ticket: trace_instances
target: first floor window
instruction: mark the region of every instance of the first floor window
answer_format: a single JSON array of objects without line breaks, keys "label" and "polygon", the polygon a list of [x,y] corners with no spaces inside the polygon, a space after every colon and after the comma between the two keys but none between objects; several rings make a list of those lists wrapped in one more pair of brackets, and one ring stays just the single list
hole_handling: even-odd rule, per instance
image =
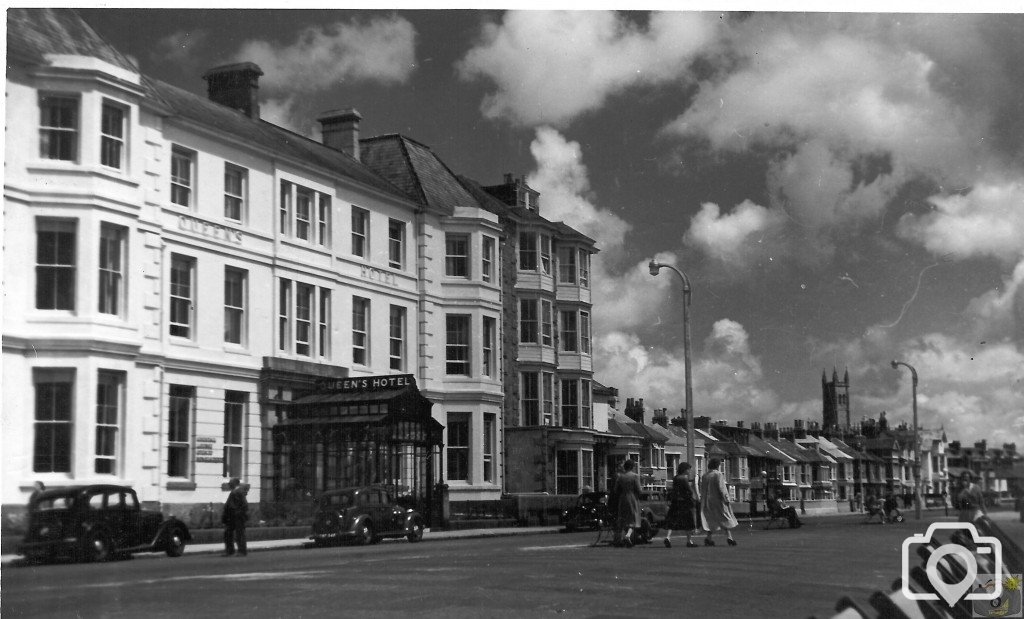
[{"label": "first floor window", "polygon": [[574,428],[580,427],[579,408],[579,393],[578,389],[579,381],[570,379],[561,379],[561,425]]},{"label": "first floor window", "polygon": [[33,471],[39,473],[50,472],[71,473],[74,370],[36,370],[33,377],[35,396],[34,434],[33,451]]},{"label": "first floor window", "polygon": [[538,326],[537,303],[536,299],[520,299],[520,313],[519,318],[520,334],[519,341],[522,343],[538,343]]},{"label": "first floor window", "polygon": [[484,413],[483,459],[483,481],[490,483],[496,482],[495,469],[496,420],[496,415],[491,413]]},{"label": "first floor window", "polygon": [[320,294],[318,320],[318,350],[321,357],[330,357],[330,327],[331,305],[331,293],[330,289],[320,287]]},{"label": "first floor window", "polygon": [[191,477],[191,446],[192,414],[194,409],[195,395],[195,387],[171,384],[169,388],[168,407],[168,461],[167,475],[171,477]]},{"label": "first floor window", "polygon": [[587,354],[591,354],[590,316],[589,312],[580,311],[579,331],[580,345],[580,352]]},{"label": "first floor window", "polygon": [[318,197],[317,234],[317,241],[319,245],[327,247],[331,246],[331,236],[330,232],[331,218],[331,201],[330,196],[320,193]]},{"label": "first floor window", "polygon": [[580,419],[582,427],[593,428],[593,416],[591,402],[591,381],[587,380],[580,380]]},{"label": "first floor window", "polygon": [[449,480],[469,481],[469,413],[449,413],[447,429],[447,471]]},{"label": "first floor window", "polygon": [[282,181],[280,187],[279,210],[279,232],[281,236],[289,236],[291,233],[291,222],[293,194],[293,186],[290,182]]},{"label": "first floor window", "polygon": [[297,284],[296,295],[295,354],[305,356],[310,356],[312,343],[312,328],[314,287],[306,284]]},{"label": "first floor window", "polygon": [[521,374],[521,393],[520,400],[522,416],[522,424],[525,426],[531,426],[540,425],[540,393],[539,374],[530,372]]},{"label": "first floor window", "polygon": [[562,311],[560,318],[560,337],[562,345],[562,350],[566,352],[578,352],[578,338],[577,315],[576,311]]},{"label": "first floor window", "polygon": [[537,256],[538,252],[537,245],[537,234],[529,232],[521,232],[519,238],[519,271],[537,271]]},{"label": "first floor window", "polygon": [[496,376],[496,367],[497,323],[495,318],[491,317],[483,317],[482,326],[483,326],[482,341],[482,375],[492,378]]},{"label": "first floor window", "polygon": [[226,266],[224,284],[224,342],[239,344],[245,344],[245,317],[247,289],[247,275],[246,271]]},{"label": "first floor window", "polygon": [[170,279],[170,335],[189,339],[192,335],[194,310],[194,279],[195,263],[194,259],[172,253]]},{"label": "first floor window", "polygon": [[390,369],[400,371],[405,369],[405,353],[406,309],[400,306],[390,305],[390,336],[389,347]]},{"label": "first floor window", "polygon": [[543,421],[544,425],[553,425],[554,421],[554,374],[547,372],[542,372],[541,376]]},{"label": "first floor window", "polygon": [[96,404],[96,420],[95,473],[100,474],[117,474],[119,443],[119,432],[120,412],[123,406],[124,374],[115,372],[100,371],[98,377]]},{"label": "first floor window", "polygon": [[541,300],[541,344],[545,346],[553,346],[553,340],[552,335],[553,331],[553,310],[552,303],[547,300]]},{"label": "first floor window", "polygon": [[470,338],[470,317],[466,315],[446,315],[446,375],[470,376],[470,358],[469,354]]},{"label": "first floor window", "polygon": [[77,98],[47,95],[40,97],[40,157],[44,159],[75,161],[77,157],[79,122],[79,102]]},{"label": "first floor window", "polygon": [[36,308],[44,310],[75,310],[76,258],[76,225],[74,221],[54,220],[38,220],[36,236]]},{"label": "first floor window", "polygon": [[482,239],[481,274],[482,281],[487,282],[491,282],[495,279],[494,275],[495,255],[495,239],[491,237],[485,236]]},{"label": "first floor window", "polygon": [[286,352],[290,352],[291,348],[291,294],[292,289],[290,280],[281,278],[279,281],[278,316],[278,332],[279,350]]},{"label": "first floor window", "polygon": [[303,188],[299,188],[296,197],[296,214],[295,235],[298,239],[310,241],[311,211],[313,198],[311,192]]},{"label": "first floor window", "polygon": [[590,254],[580,249],[579,268],[579,283],[582,288],[589,288],[590,261]]},{"label": "first floor window", "polygon": [[558,251],[558,259],[559,263],[558,268],[559,282],[567,284],[575,284],[577,280],[577,266],[576,261],[577,249],[573,247],[560,247]]},{"label": "first floor window", "polygon": [[574,495],[579,494],[580,490],[579,481],[580,474],[579,451],[573,450],[558,450],[556,458],[556,493]]},{"label": "first floor window", "polygon": [[243,391],[225,391],[224,407],[223,470],[223,476],[227,478],[241,478],[243,474],[243,450],[244,431],[248,394]]},{"label": "first floor window", "polygon": [[126,233],[124,228],[103,223],[101,229],[99,255],[99,288],[98,311],[105,314],[119,315],[123,308],[123,300],[124,248]]},{"label": "first floor window", "polygon": [[369,322],[370,300],[353,296],[352,322],[353,358],[353,363],[366,366],[369,362],[368,357],[368,344]]}]

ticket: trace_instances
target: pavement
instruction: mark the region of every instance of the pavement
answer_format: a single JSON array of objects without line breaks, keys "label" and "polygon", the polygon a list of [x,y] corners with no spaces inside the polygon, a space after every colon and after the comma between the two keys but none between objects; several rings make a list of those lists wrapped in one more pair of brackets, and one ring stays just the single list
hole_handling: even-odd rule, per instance
[{"label": "pavement", "polygon": [[[558,533],[563,530],[561,526],[536,526],[532,527],[515,527],[448,530],[437,530],[425,529],[422,542],[447,540],[530,535]],[[1017,511],[990,511],[989,516],[1011,540],[1024,539],[1024,522],[1020,522],[1020,515]],[[247,546],[250,552],[286,549],[298,549],[312,546],[312,541],[307,537],[296,538],[248,541]],[[186,554],[217,554],[223,552],[223,543],[188,544]],[[803,520],[839,516],[851,516],[850,512],[839,512],[834,514],[820,514],[803,516]],[[0,557],[0,564],[8,565],[20,559],[20,555],[6,554]],[[154,557],[163,556],[163,553],[140,553],[134,556],[141,558],[148,556]],[[913,522],[913,514],[905,512],[908,524]],[[745,519],[740,517],[741,525]],[[925,511],[939,511],[932,509]]]}]

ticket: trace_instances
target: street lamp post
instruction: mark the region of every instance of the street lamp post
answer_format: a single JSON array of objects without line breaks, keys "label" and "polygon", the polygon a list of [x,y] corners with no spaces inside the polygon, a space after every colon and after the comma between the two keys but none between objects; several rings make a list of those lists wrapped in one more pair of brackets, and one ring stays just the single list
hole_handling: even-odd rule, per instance
[{"label": "street lamp post", "polygon": [[694,410],[693,412],[691,370],[689,308],[691,293],[690,281],[686,274],[672,265],[659,263],[651,259],[649,265],[650,275],[657,276],[661,268],[669,268],[681,277],[683,284],[684,297],[683,302],[684,359],[685,401],[685,416],[687,436],[687,461],[691,470],[691,475],[697,475],[695,453]]},{"label": "street lamp post", "polygon": [[920,445],[918,431],[917,396],[918,375],[914,367],[902,361],[893,360],[890,365],[895,371],[901,364],[910,370],[912,378],[913,414],[913,435],[915,464],[914,468],[915,484],[914,488],[915,498],[915,519],[921,520],[921,499],[920,492],[921,460]]}]

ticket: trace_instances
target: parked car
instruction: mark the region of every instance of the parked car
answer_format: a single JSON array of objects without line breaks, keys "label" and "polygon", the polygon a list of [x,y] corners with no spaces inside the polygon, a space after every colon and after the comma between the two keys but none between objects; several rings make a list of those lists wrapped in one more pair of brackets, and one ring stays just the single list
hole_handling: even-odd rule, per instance
[{"label": "parked car", "polygon": [[163,552],[172,557],[181,556],[191,536],[186,525],[174,517],[165,518],[159,511],[141,509],[135,490],[130,487],[118,485],[89,485],[57,488],[40,492],[28,507],[28,530],[17,552],[30,560],[43,560],[66,557],[87,561],[105,561],[115,556],[141,552]]},{"label": "parked car", "polygon": [[347,542],[362,544],[374,543],[385,537],[405,537],[411,542],[418,542],[422,539],[425,526],[423,516],[413,509],[404,507],[395,502],[388,489],[383,484],[345,488],[326,492],[318,498],[310,539],[318,546]]}]

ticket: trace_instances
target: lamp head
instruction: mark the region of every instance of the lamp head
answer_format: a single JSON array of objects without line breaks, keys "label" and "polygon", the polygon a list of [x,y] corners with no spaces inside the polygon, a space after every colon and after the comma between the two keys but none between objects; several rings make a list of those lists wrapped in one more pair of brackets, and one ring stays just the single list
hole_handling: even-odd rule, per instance
[{"label": "lamp head", "polygon": [[658,263],[653,260],[649,261],[649,268],[651,276],[656,276],[659,272],[662,266],[662,265]]},{"label": "lamp head", "polygon": [[891,366],[893,369],[897,369],[899,364],[897,360],[892,360],[891,362]]}]

